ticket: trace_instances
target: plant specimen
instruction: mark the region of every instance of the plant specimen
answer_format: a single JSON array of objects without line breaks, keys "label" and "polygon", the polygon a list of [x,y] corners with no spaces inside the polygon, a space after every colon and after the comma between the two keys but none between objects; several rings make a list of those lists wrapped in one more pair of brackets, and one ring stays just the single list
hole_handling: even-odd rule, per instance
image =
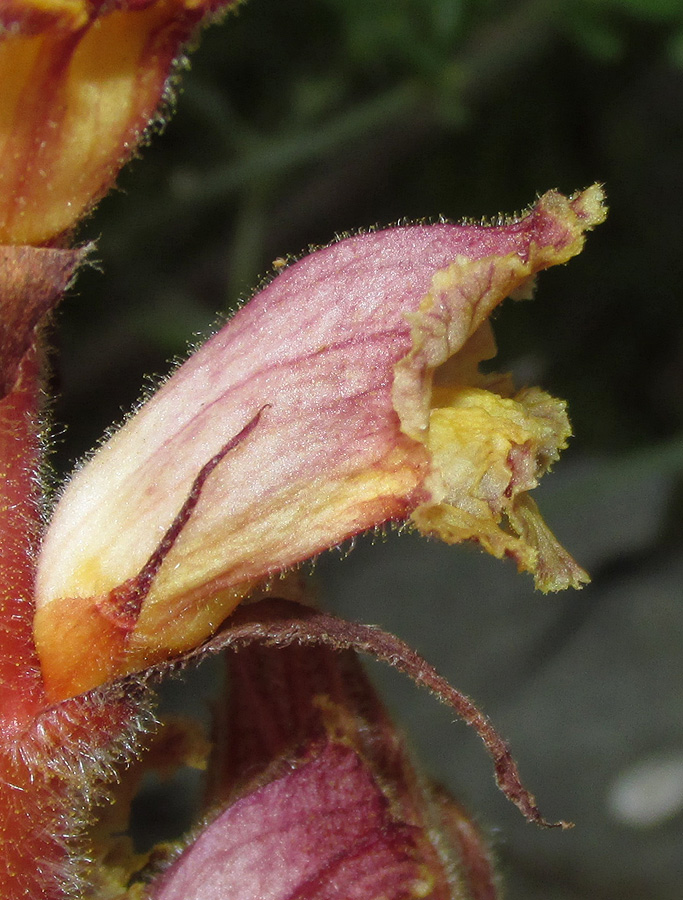
[{"label": "plant specimen", "polygon": [[[385,715],[357,667],[352,650],[372,651],[434,689],[478,729],[495,761],[498,782],[529,819],[543,821],[505,746],[483,715],[398,640],[366,626],[354,626],[311,609],[296,581],[296,604],[278,576],[355,534],[396,521],[450,543],[473,540],[497,557],[510,557],[546,591],[581,586],[587,576],[553,537],[528,493],[559,455],[570,434],[564,403],[478,365],[496,355],[489,317],[504,297],[530,297],[536,274],[581,252],[585,232],[604,219],[603,193],[597,185],[568,198],[549,191],[526,214],[495,225],[414,225],[355,235],[280,267],[272,281],[179,368],[69,480],[45,524],[43,417],[47,320],[93,247],[73,245],[73,230],[136,150],[171,88],[173,65],[198,24],[225,4],[174,0],[16,2],[0,9],[0,255],[1,430],[0,551],[2,630],[0,758],[0,884],[4,897],[335,897],[490,896],[494,888],[484,845],[462,810],[418,782]],[[210,766],[207,820],[183,847],[142,860],[114,835],[120,825],[95,812],[116,774],[140,751],[153,723],[151,682],[168,668],[229,647],[236,685],[230,713],[231,735],[219,734],[209,754],[188,724],[171,726],[152,739],[145,767],[169,767],[196,758]],[[140,769],[133,768],[116,793],[122,818]],[[458,876],[433,833],[437,827],[462,862]],[[281,850],[265,881],[255,880],[255,859],[268,860]]]}]

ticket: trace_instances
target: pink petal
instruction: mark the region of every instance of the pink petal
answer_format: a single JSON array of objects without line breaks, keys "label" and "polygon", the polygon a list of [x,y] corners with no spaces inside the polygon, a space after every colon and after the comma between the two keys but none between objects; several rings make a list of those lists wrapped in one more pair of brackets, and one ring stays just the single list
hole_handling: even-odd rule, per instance
[{"label": "pink petal", "polygon": [[330,742],[315,759],[243,798],[220,814],[166,871],[151,890],[150,900],[290,900],[295,897],[304,900],[374,900],[379,896],[392,900],[424,895],[425,873],[416,856],[415,829],[390,819],[387,802],[360,757],[352,749]]},{"label": "pink petal", "polygon": [[[496,416],[486,418],[500,457],[488,476],[489,459],[468,459],[490,440],[469,432],[460,412],[440,430],[442,447],[430,442],[432,372],[467,343],[462,369],[476,371],[482,324],[506,295],[528,289],[533,273],[579,253],[585,231],[605,217],[597,186],[569,200],[553,192],[544,196],[527,216],[503,226],[417,226],[361,235],[317,251],[284,270],[186,363],[72,479],[54,513],[39,563],[35,633],[48,687],[55,697],[69,695],[193,646],[215,630],[236,604],[260,582],[368,528],[413,515],[420,529],[454,541],[473,537],[497,555],[514,555],[522,568],[538,569],[538,550],[497,527],[507,499],[533,485],[539,457],[552,461],[568,432],[563,405],[543,395],[517,402],[476,387],[476,397],[493,397]],[[457,474],[460,451],[483,486],[461,485]],[[528,443],[536,468],[528,473],[514,442]],[[451,430],[456,440],[455,463],[447,457]],[[581,581],[568,562],[566,583]],[[505,422],[505,442],[498,441],[498,421]],[[513,512],[522,524],[521,506]]]}]

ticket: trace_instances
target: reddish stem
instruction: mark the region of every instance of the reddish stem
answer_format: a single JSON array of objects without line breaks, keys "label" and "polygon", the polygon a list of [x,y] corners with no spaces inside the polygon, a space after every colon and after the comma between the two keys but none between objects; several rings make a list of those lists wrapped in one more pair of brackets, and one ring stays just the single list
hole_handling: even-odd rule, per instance
[{"label": "reddish stem", "polygon": [[133,725],[139,723],[141,694],[138,689],[127,696],[116,686],[51,707],[46,697],[32,633],[35,565],[42,527],[40,475],[43,462],[40,428],[42,393],[40,353],[35,332],[36,323],[61,295],[82,255],[81,251],[56,251],[4,247],[0,279],[0,501],[0,898],[11,900],[28,897],[55,900],[77,893],[81,872],[78,838],[82,835],[87,815],[106,780],[112,777],[112,762],[130,748]]}]

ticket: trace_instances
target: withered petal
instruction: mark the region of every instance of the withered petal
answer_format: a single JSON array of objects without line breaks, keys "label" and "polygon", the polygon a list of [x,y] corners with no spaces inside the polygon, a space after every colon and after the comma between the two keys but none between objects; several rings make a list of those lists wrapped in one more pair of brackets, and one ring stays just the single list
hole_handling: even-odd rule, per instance
[{"label": "withered petal", "polygon": [[[513,506],[524,486],[531,486],[566,442],[566,417],[528,393],[506,398],[483,390],[516,426],[503,441],[497,414],[489,417],[481,438],[498,456],[479,459],[481,441],[462,441],[462,457],[441,456],[430,442],[431,384],[434,371],[475,337],[495,307],[541,269],[565,261],[582,249],[585,231],[605,217],[599,186],[570,198],[547,193],[526,216],[501,226],[414,226],[360,235],[314,252],[283,271],[177,371],[71,480],[58,504],[44,542],[38,567],[35,635],[48,688],[55,697],[71,695],[201,643],[258,583],[360,532],[393,520],[424,520],[421,510],[445,511],[432,530],[447,540],[476,539],[499,556],[514,551],[522,568],[551,567],[540,548],[523,543],[542,531],[525,522],[521,536],[505,532],[505,515],[514,529]],[[200,498],[155,575],[136,618],[114,633],[104,611],[112,611],[107,596],[140,575],[179,513],[203,467],[261,411],[258,425],[224,457],[202,484]],[[520,475],[519,446],[530,440],[536,469]],[[468,515],[477,527],[453,526]]]}]

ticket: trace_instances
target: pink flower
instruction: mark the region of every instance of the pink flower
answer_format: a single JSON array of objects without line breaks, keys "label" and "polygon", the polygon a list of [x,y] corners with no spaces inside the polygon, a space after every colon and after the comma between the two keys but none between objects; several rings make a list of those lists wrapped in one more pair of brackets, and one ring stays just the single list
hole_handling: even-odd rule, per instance
[{"label": "pink flower", "polygon": [[[351,238],[291,265],[181,368],[71,480],[42,539],[40,416],[45,317],[58,301],[87,249],[65,250],[75,225],[107,191],[163,111],[181,49],[206,14],[231,5],[231,0],[5,0],[0,7],[0,320],[0,573],[0,688],[0,892],[3,897],[142,896],[139,882],[126,890],[139,862],[100,821],[87,840],[100,865],[88,865],[81,840],[105,785],[137,749],[136,734],[150,725],[146,676],[116,682],[117,677],[190,652],[216,631],[241,600],[282,572],[360,531],[397,520],[453,543],[468,539],[532,572],[542,590],[581,584],[586,575],[554,540],[527,494],[564,446],[570,431],[563,404],[535,389],[516,390],[507,376],[479,374],[478,363],[496,352],[487,319],[505,295],[528,295],[536,272],[579,253],[585,232],[605,217],[597,186],[568,199],[550,192],[525,217],[496,227],[418,226]],[[293,641],[372,651],[433,689],[477,729],[492,757],[499,785],[529,820],[544,823],[504,743],[482,714],[396,638],[322,614],[266,602],[238,610],[213,644],[238,647],[255,641],[282,648],[270,658],[262,646],[255,655],[272,707],[258,708],[249,682],[250,648],[235,662],[233,743],[219,737],[210,769],[216,809],[149,889],[154,900],[284,896],[286,892],[314,900],[461,896],[443,848],[452,844],[471,895],[490,898],[496,894],[486,848],[468,819],[449,801],[421,790],[382,711],[360,683],[354,660],[323,652],[306,682]],[[188,756],[173,740],[201,743],[188,726],[156,744],[163,768]],[[278,732],[277,713],[295,708],[297,713]],[[128,794],[118,791],[116,833]],[[445,837],[434,843],[434,822]]]},{"label": "pink flower", "polygon": [[[490,854],[481,834],[458,806],[415,774],[401,741],[352,651],[339,652],[327,646],[265,646],[259,640],[227,656],[232,692],[222,719],[221,747],[210,760],[211,810],[202,825],[170,852],[170,859],[143,895],[150,900],[282,900],[293,897],[309,900],[410,900],[417,897],[444,900],[474,896],[493,900],[497,897]],[[265,614],[263,625],[276,638],[278,615],[293,625],[292,612],[273,603]],[[236,632],[256,638],[258,625],[243,618]],[[307,623],[315,642],[315,614]]]},{"label": "pink flower", "polygon": [[330,742],[314,757],[295,770],[247,795],[219,815],[162,877],[150,896],[156,900],[286,900],[291,896],[351,900],[381,896],[406,898],[424,896],[429,884],[427,869],[418,856],[418,836],[413,828],[391,819],[388,803],[361,757],[347,746]]},{"label": "pink flower", "polygon": [[487,318],[506,296],[530,296],[535,272],[570,259],[582,249],[584,232],[603,220],[602,191],[596,186],[570,198],[548,192],[524,217],[497,226],[439,225],[398,228],[353,237],[315,252],[283,270],[163,385],[70,481],[58,503],[44,541],[38,566],[35,636],[49,693],[56,698],[69,696],[191,648],[213,633],[239,602],[268,579],[362,531],[393,521],[409,521],[422,532],[451,543],[473,539],[497,557],[511,556],[545,591],[580,585],[587,577],[549,532],[528,494],[565,445],[570,432],[564,404],[533,387],[516,391],[508,376],[479,374],[478,363],[496,352]]}]

